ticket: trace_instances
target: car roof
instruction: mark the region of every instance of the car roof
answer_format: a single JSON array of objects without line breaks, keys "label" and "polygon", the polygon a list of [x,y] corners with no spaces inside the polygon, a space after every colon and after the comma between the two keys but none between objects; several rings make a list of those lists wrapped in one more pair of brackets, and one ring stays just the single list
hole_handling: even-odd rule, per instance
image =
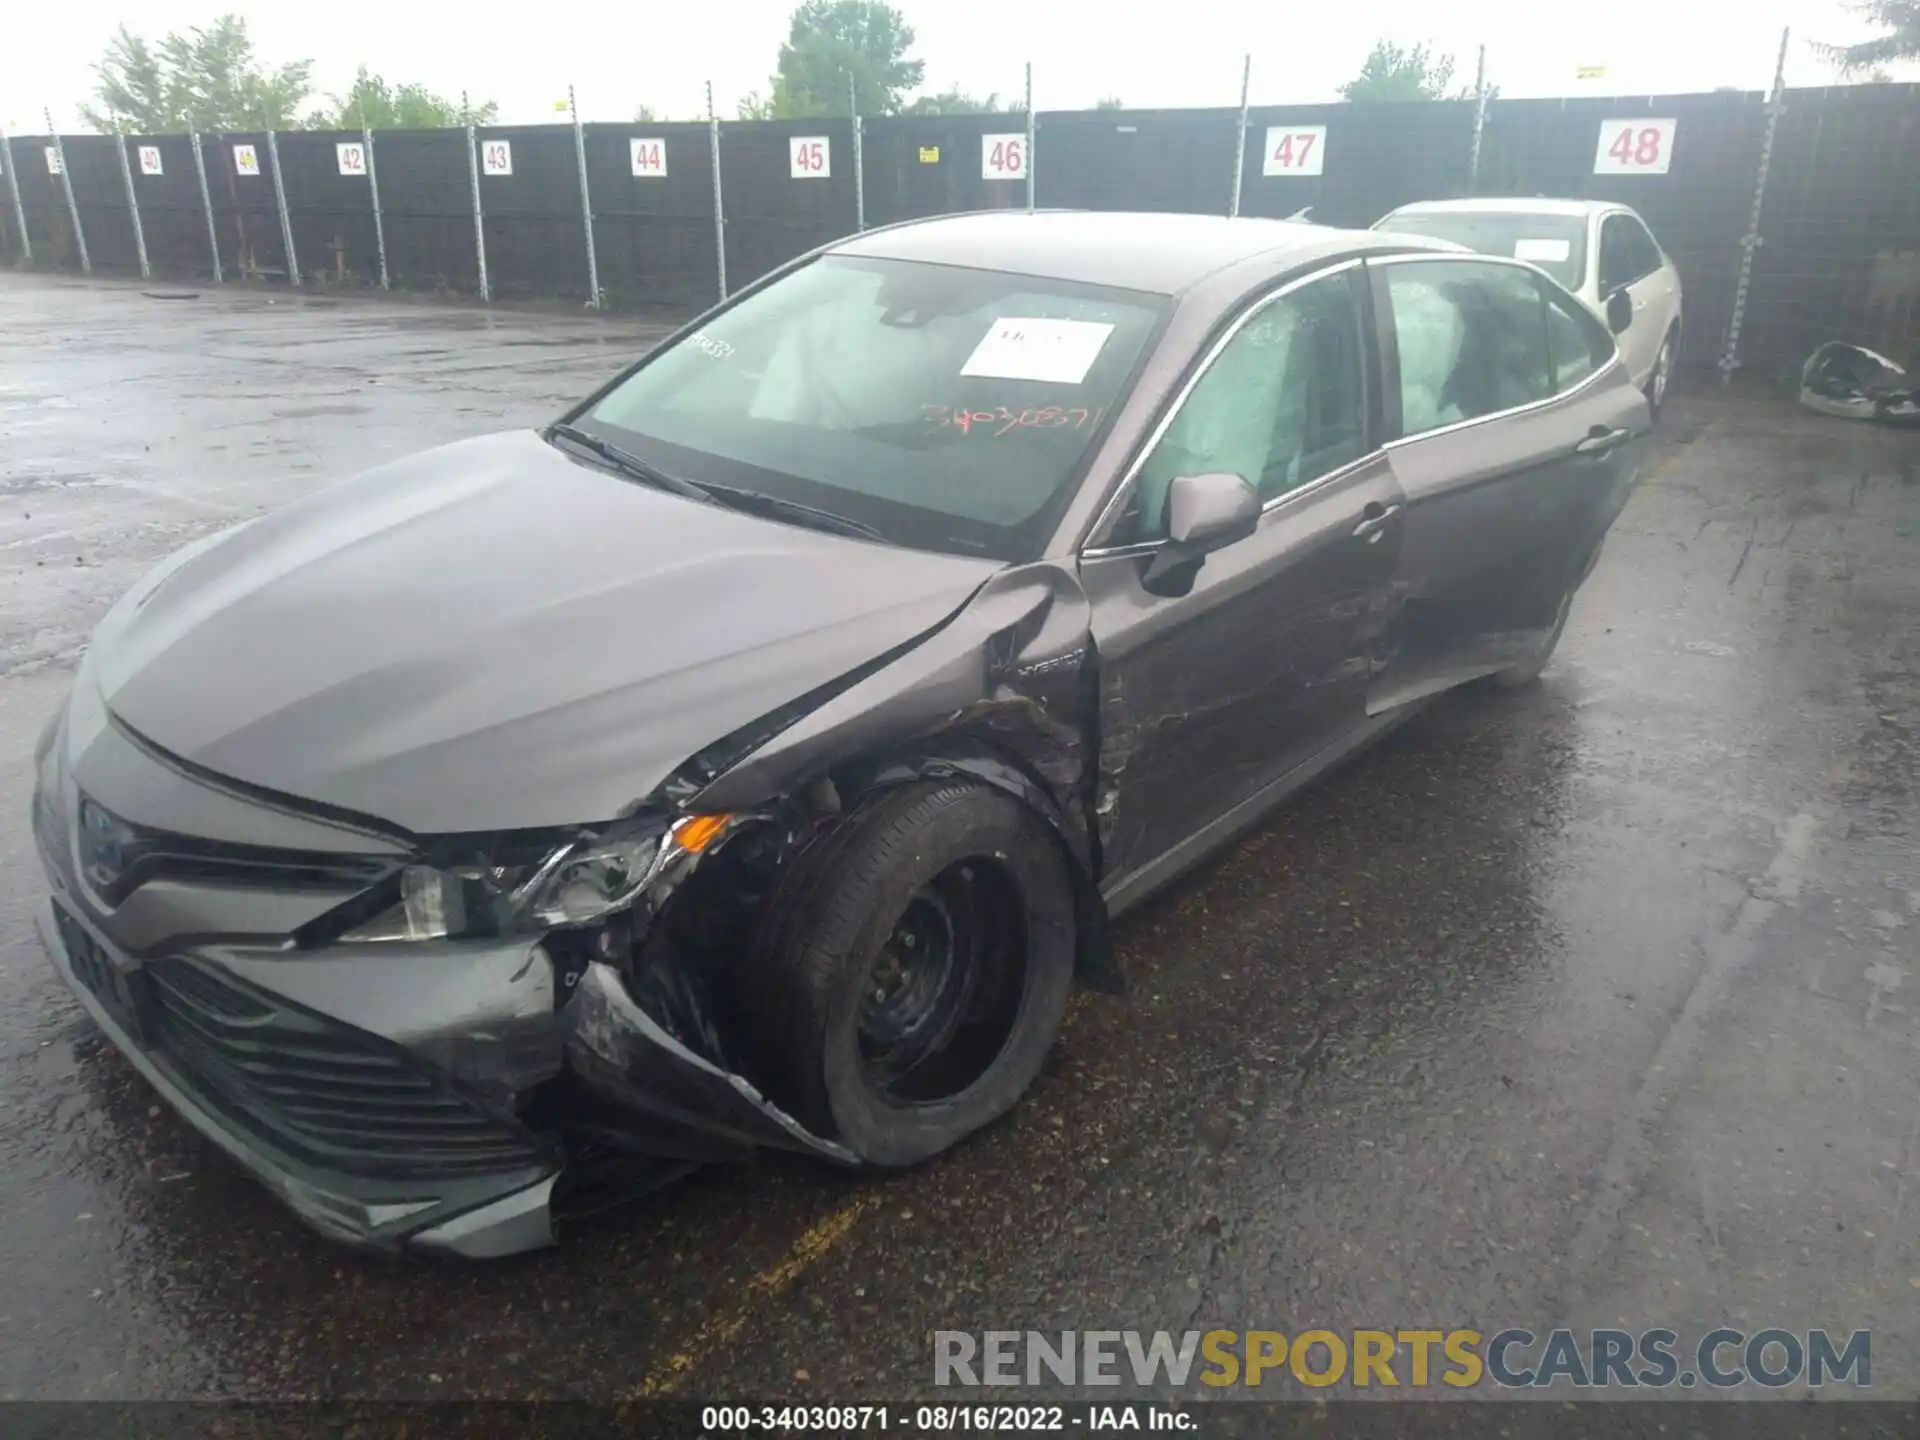
[{"label": "car roof", "polygon": [[1265,259],[1275,271],[1351,254],[1390,248],[1456,249],[1445,242],[1272,219],[1157,213],[1008,210],[941,217],[873,230],[830,247],[837,253],[953,265],[1174,295],[1229,267]]},{"label": "car roof", "polygon": [[1543,197],[1477,197],[1448,200],[1415,202],[1397,208],[1391,214],[1472,213],[1527,214],[1579,217],[1628,208],[1616,202]]}]

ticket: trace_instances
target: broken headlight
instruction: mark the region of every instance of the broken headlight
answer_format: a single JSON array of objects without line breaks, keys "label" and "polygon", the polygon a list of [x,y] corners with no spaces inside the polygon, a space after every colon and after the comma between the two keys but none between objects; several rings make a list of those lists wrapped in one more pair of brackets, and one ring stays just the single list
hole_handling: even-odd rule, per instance
[{"label": "broken headlight", "polygon": [[506,853],[408,865],[399,875],[397,899],[384,910],[340,936],[342,942],[411,941],[539,935],[553,929],[595,922],[631,904],[677,855],[698,854],[725,829],[730,816],[694,816],[670,825],[658,816],[617,824],[596,834],[579,833],[542,850],[519,845],[520,854]]}]

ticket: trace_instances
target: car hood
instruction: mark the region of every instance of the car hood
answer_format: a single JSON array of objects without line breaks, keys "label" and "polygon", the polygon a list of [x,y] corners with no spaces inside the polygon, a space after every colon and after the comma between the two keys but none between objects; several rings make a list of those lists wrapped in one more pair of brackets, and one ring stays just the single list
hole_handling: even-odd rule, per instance
[{"label": "car hood", "polygon": [[231,531],[149,576],[114,609],[96,635],[90,665],[108,709],[129,728],[189,763],[242,782],[382,819],[417,833],[450,833],[602,821],[646,795],[686,759],[736,729],[936,627],[961,606],[998,563],[904,550],[745,516],[645,488],[568,458],[529,430],[466,440],[368,472]]}]

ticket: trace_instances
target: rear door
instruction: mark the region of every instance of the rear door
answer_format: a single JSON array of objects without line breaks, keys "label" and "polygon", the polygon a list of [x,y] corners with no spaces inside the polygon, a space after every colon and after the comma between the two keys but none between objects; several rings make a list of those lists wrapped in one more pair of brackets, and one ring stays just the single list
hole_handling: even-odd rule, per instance
[{"label": "rear door", "polygon": [[[1105,893],[1117,907],[1232,831],[1287,775],[1362,726],[1373,651],[1390,604],[1404,497],[1378,441],[1364,273],[1352,264],[1287,286],[1250,307],[1212,349],[1154,437],[1080,563],[1100,659],[1101,754],[1098,804]],[[1166,489],[1179,474],[1234,472],[1259,491],[1264,503],[1256,532],[1207,556],[1185,595],[1152,594],[1141,581],[1164,539]]]},{"label": "rear door", "polygon": [[[1400,607],[1391,651],[1369,690],[1368,710],[1376,714],[1517,662],[1543,640],[1593,544],[1633,437],[1646,429],[1646,402],[1628,387],[1605,382],[1612,349],[1566,308],[1579,306],[1530,267],[1489,257],[1392,256],[1369,264],[1383,356],[1388,456],[1407,501],[1394,588]],[[1566,357],[1562,380],[1555,347]]]}]

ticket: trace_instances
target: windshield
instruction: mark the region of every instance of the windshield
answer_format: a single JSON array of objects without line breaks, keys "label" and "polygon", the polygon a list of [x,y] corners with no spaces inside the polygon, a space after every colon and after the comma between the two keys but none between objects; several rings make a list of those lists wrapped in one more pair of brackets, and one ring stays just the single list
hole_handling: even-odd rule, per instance
[{"label": "windshield", "polygon": [[1390,214],[1373,227],[1377,230],[1416,234],[1460,244],[1479,253],[1517,258],[1536,264],[1569,290],[1579,291],[1585,275],[1587,223],[1585,217],[1510,211],[1473,211],[1413,211]]},{"label": "windshield", "polygon": [[750,296],[655,356],[602,398],[579,422],[662,470],[696,482],[750,489],[861,521],[895,544],[1017,561],[1035,553],[1076,484],[1083,459],[1119,400],[1166,305],[1164,297],[955,267],[827,255]]}]

